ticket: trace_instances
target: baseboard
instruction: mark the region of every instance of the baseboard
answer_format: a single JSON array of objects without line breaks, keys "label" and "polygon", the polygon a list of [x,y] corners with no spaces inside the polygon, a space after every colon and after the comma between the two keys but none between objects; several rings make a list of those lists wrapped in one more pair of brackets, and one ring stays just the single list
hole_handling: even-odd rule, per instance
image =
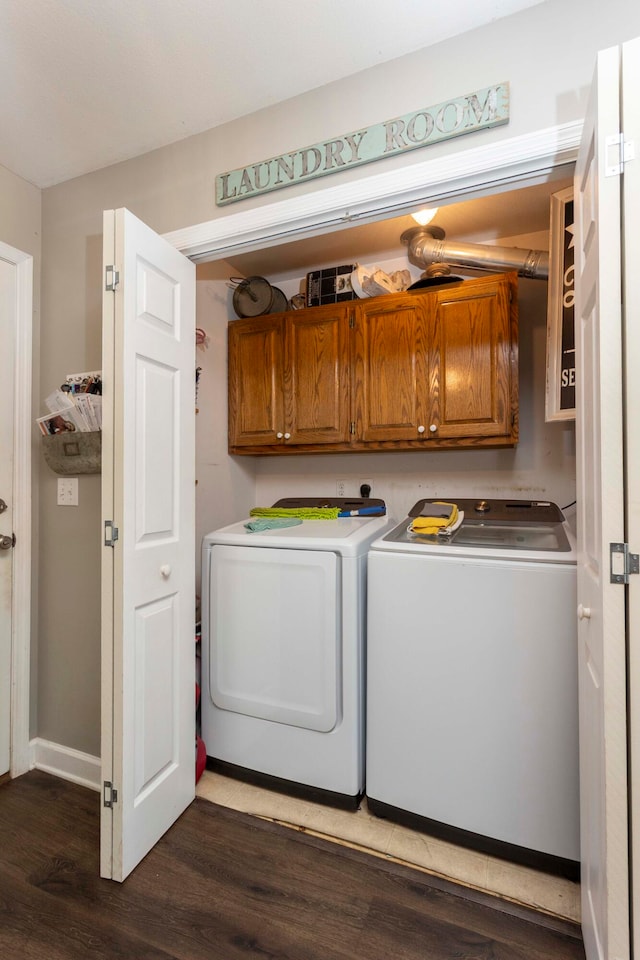
[{"label": "baseboard", "polygon": [[99,758],[65,746],[38,738],[30,740],[31,767],[99,792],[101,788],[101,762]]}]

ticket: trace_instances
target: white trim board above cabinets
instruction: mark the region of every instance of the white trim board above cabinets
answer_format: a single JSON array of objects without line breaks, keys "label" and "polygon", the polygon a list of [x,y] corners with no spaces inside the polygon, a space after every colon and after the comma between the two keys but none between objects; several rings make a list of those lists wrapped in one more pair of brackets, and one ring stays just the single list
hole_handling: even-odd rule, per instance
[{"label": "white trim board above cabinets", "polygon": [[551,178],[557,169],[575,162],[583,123],[573,122],[514,138],[497,140],[487,145],[444,155],[435,159],[405,165],[385,172],[258,207],[249,207],[241,211],[167,233],[164,237],[186,256],[197,262],[207,262],[305,237],[316,235],[401,214],[418,206],[433,206],[444,200],[462,199],[499,192],[510,187],[542,182]]}]

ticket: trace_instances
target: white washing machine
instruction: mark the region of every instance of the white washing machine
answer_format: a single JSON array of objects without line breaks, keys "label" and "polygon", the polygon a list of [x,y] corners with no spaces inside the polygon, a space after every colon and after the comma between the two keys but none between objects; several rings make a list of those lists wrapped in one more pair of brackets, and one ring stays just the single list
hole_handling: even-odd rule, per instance
[{"label": "white washing machine", "polygon": [[367,802],[374,813],[476,849],[575,878],[579,872],[578,708],[575,543],[560,510],[554,504],[524,501],[454,499],[465,519],[452,535],[421,536],[410,532],[413,517],[433,514],[428,501],[418,501],[405,521],[371,545],[368,567]]},{"label": "white washing machine", "polygon": [[213,532],[203,539],[202,634],[202,737],[206,745],[209,766],[257,782],[266,782],[289,792],[311,794],[336,805],[356,806],[364,791],[364,714],[366,590],[366,558],[370,543],[392,527],[382,500],[314,500],[279,500],[275,507],[338,506],[343,512],[366,511],[368,515],[346,516],[335,519],[312,519],[288,528],[249,532],[243,520]]}]

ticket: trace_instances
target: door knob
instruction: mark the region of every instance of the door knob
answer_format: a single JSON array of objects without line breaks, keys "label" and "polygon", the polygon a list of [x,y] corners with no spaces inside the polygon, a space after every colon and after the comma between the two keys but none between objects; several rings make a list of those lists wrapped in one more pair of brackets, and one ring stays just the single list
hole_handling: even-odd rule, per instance
[{"label": "door knob", "polygon": [[282,439],[284,435],[283,434],[282,432],[278,432],[276,435],[277,440],[278,439]]},{"label": "door knob", "polygon": [[435,424],[431,424],[429,428],[429,429],[431,433],[435,433],[437,430],[437,425]]},{"label": "door knob", "polygon": [[14,547],[16,542],[15,534],[9,535],[11,536],[6,535],[0,536],[0,550],[8,550]]},{"label": "door knob", "polygon": [[419,434],[423,434],[425,431],[425,426],[423,425],[419,425],[417,428],[417,430]]},{"label": "door knob", "polygon": [[284,437],[285,441],[286,440],[290,439],[291,434],[287,432],[285,432]]}]

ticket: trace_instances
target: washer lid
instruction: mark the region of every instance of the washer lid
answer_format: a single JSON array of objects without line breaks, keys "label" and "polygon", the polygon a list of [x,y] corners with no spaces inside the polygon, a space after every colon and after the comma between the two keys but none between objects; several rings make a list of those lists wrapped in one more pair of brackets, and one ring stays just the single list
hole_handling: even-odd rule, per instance
[{"label": "washer lid", "polygon": [[462,524],[450,537],[445,534],[429,535],[415,533],[410,529],[412,520],[406,521],[387,534],[384,539],[392,542],[430,545],[436,548],[466,547],[483,549],[531,552],[570,553],[572,548],[563,523],[535,524],[508,523],[487,521],[468,520],[465,514]]},{"label": "washer lid", "polygon": [[[373,550],[424,552],[471,557],[493,557],[501,559],[534,560],[545,562],[575,562],[575,541],[559,507],[548,501],[492,500],[442,497],[418,501],[411,510],[408,518],[374,544]],[[415,517],[434,515],[434,503],[456,503],[463,520],[459,527],[450,534],[425,535],[413,532],[410,528]]]}]

